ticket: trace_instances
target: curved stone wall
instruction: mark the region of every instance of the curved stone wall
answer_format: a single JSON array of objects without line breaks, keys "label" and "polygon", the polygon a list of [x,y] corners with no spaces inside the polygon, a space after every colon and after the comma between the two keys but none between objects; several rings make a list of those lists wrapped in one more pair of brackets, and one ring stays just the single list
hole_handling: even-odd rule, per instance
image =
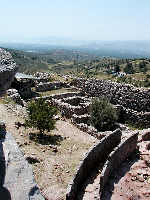
[{"label": "curved stone wall", "polygon": [[81,187],[83,183],[89,175],[94,168],[101,163],[104,162],[107,157],[113,149],[113,148],[117,146],[121,140],[121,131],[118,129],[110,134],[104,138],[96,145],[93,146],[81,161],[73,180],[70,184],[67,191],[66,200],[75,200],[76,198],[76,196]]},{"label": "curved stone wall", "polygon": [[100,196],[102,196],[103,191],[107,182],[109,178],[109,177],[113,171],[113,170],[118,168],[121,163],[132,153],[136,150],[138,138],[138,132],[133,132],[128,138],[124,138],[121,142],[110,154],[103,168],[103,170],[101,174],[100,181]]},{"label": "curved stone wall", "polygon": [[14,78],[14,74],[15,75],[18,68],[17,68],[16,64],[12,58],[11,54],[3,49],[0,48],[0,95],[6,91],[4,90],[7,90],[10,86]]},{"label": "curved stone wall", "polygon": [[72,85],[77,86],[75,87],[81,88],[82,91],[92,97],[97,97],[104,96],[108,98],[112,104],[118,104],[123,106],[126,108],[132,109],[137,111],[139,112],[143,111],[144,112],[150,112],[150,91],[149,89],[145,89],[137,88],[133,86],[128,84],[124,84],[113,82],[108,80],[104,80],[88,79],[89,80],[83,79],[75,79],[72,83]]}]

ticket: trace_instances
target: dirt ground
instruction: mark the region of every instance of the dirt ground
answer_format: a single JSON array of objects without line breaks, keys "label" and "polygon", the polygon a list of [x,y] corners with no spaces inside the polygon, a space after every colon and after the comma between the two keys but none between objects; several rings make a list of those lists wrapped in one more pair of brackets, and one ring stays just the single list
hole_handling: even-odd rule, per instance
[{"label": "dirt ground", "polygon": [[[64,200],[68,183],[70,182],[81,159],[91,146],[92,146],[99,141],[97,139],[83,132],[78,129],[68,121],[58,120],[56,124],[56,128],[50,134],[46,136],[46,144],[41,141],[35,142],[34,137],[33,137],[38,131],[34,129],[26,129],[23,127],[17,128],[14,122],[24,122],[26,115],[25,109],[20,106],[9,104],[0,104],[0,120],[6,121],[7,131],[9,132],[14,136],[21,150],[26,158],[34,158],[35,162],[32,163],[33,171],[36,181],[42,193],[47,200]],[[142,141],[140,132],[139,143],[139,152],[133,155],[123,163],[116,172],[114,172],[106,188],[103,200],[149,200],[150,198],[150,141]],[[80,199],[90,200],[91,199],[99,199],[99,186],[100,172],[95,177],[91,179],[86,187],[84,194]]]},{"label": "dirt ground", "polygon": [[34,158],[35,162],[32,164],[34,176],[37,183],[42,193],[46,199],[51,200],[64,200],[68,183],[70,182],[80,161],[83,156],[93,144],[98,142],[98,140],[91,136],[83,132],[78,129],[68,121],[58,120],[56,124],[56,128],[47,136],[46,140],[46,144],[43,144],[42,141],[36,142],[32,136],[38,131],[31,129],[26,129],[23,127],[17,128],[14,122],[24,122],[25,116],[25,109],[19,106],[14,105],[10,104],[0,104],[0,119],[6,122],[7,131],[11,133],[15,138],[21,150],[27,158]]}]

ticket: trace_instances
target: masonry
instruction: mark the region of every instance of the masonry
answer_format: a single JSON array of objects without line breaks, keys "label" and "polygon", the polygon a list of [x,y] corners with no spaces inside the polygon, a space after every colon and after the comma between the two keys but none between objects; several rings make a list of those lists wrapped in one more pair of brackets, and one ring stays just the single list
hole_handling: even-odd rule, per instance
[{"label": "masonry", "polygon": [[13,80],[18,68],[16,65],[16,64],[12,58],[11,54],[8,52],[0,48],[0,95],[4,93],[10,86]]},{"label": "masonry", "polygon": [[66,200],[75,200],[79,190],[81,189],[83,183],[89,175],[94,168],[101,163],[104,162],[108,155],[112,150],[114,147],[118,145],[121,140],[121,132],[120,130],[116,130],[104,138],[97,144],[93,146],[81,161],[74,177],[71,183],[69,184],[66,197]]},{"label": "masonry", "polygon": [[71,84],[81,89],[84,94],[89,96],[90,97],[105,97],[109,99],[112,104],[120,106],[120,117],[122,121],[122,122],[126,122],[133,123],[136,125],[143,127],[148,128],[150,124],[150,91],[149,89],[137,88],[131,85],[127,84],[122,84],[114,82],[108,80],[104,80],[88,79],[89,80],[83,79],[74,79]]}]

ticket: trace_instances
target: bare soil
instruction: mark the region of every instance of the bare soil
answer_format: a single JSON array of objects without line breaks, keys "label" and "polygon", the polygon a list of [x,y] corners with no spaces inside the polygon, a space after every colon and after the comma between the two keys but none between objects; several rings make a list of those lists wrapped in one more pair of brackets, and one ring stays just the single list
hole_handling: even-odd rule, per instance
[{"label": "bare soil", "polygon": [[[26,129],[21,126],[18,130],[14,123],[20,121],[23,123],[26,116],[26,110],[20,106],[9,104],[0,104],[0,120],[4,120],[6,123],[7,129],[15,138],[20,148],[26,157],[31,157],[36,158],[38,162],[32,164],[35,179],[42,193],[47,200],[64,200],[68,183],[69,183],[73,176],[79,163],[83,156],[93,144],[98,142],[98,140],[91,136],[79,130],[68,121],[58,120],[56,124],[56,129],[49,134],[46,135],[46,142],[38,141],[38,142],[33,139],[29,139],[32,135],[34,136],[38,131],[34,129]],[[103,197],[104,200],[149,200],[150,198],[150,141],[142,141],[140,134],[139,141],[139,152],[134,154],[122,164],[116,172],[115,171],[110,179]],[[78,199],[92,200],[93,199],[99,199],[99,188],[100,172],[95,171],[89,178],[85,184],[84,189],[78,197]]]},{"label": "bare soil", "polygon": [[7,131],[11,133],[14,137],[25,157],[31,157],[36,158],[37,162],[32,164],[34,176],[37,183],[42,193],[46,199],[51,200],[64,200],[68,183],[70,182],[74,174],[79,163],[83,156],[93,144],[98,142],[97,139],[83,132],[78,129],[68,121],[58,120],[56,124],[56,128],[51,133],[46,135],[46,143],[41,140],[37,142],[33,138],[29,140],[29,135],[33,135],[37,133],[37,130],[33,129],[26,129],[23,127],[17,128],[14,122],[21,122],[23,123],[26,116],[26,110],[20,106],[9,104],[0,104],[0,119],[6,122]]}]

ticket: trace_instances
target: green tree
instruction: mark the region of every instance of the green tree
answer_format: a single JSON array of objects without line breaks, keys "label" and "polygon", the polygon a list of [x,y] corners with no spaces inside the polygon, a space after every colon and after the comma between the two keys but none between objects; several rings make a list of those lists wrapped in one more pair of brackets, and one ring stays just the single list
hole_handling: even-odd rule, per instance
[{"label": "green tree", "polygon": [[91,105],[90,110],[91,120],[91,124],[99,131],[101,131],[112,130],[114,126],[114,123],[117,121],[118,117],[116,112],[112,105],[113,104],[110,104],[108,100],[104,98],[94,98]]},{"label": "green tree", "polygon": [[118,73],[120,72],[120,67],[121,66],[117,65],[115,67],[115,72]]},{"label": "green tree", "polygon": [[26,119],[25,123],[26,127],[32,127],[37,128],[40,132],[41,135],[43,135],[45,130],[48,131],[54,129],[55,125],[55,120],[53,118],[56,113],[57,115],[57,109],[54,107],[49,105],[46,101],[41,98],[36,101],[34,101],[30,102],[27,108],[28,115],[28,119]]},{"label": "green tree", "polygon": [[124,72],[128,74],[133,74],[134,72],[133,66],[132,63],[127,63],[124,69]]},{"label": "green tree", "polygon": [[139,68],[140,72],[146,73],[147,71],[147,67],[145,62],[143,61],[139,63]]}]

